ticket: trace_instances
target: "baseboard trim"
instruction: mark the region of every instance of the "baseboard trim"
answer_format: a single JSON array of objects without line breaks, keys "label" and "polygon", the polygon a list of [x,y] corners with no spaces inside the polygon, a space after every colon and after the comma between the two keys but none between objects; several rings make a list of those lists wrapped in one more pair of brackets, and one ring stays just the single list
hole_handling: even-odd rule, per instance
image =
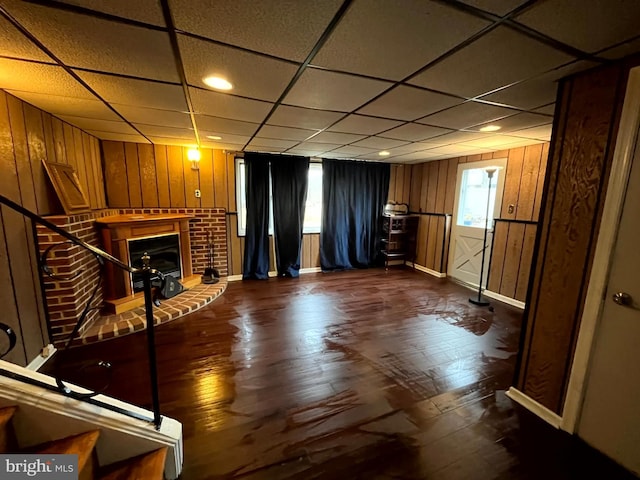
[{"label": "baseboard trim", "polygon": [[49,360],[50,360],[57,350],[52,344],[48,344],[42,349],[41,353],[26,366],[27,370],[37,371]]},{"label": "baseboard trim", "polygon": [[[322,272],[321,267],[312,267],[308,268],[300,268],[300,274],[317,273]],[[227,282],[240,281],[244,277],[240,274],[236,275],[232,275],[227,277]],[[277,277],[277,271],[269,271],[267,275],[271,278]]]},{"label": "baseboard trim", "polygon": [[557,414],[520,391],[514,387],[510,387],[507,391],[506,394],[510,399],[522,406],[542,419],[554,427],[559,429],[562,421],[562,418]]},{"label": "baseboard trim", "polygon": [[417,264],[414,265],[409,262],[404,263],[409,266],[414,266],[415,269],[433,276],[439,278],[445,278],[447,277],[446,273],[436,271],[428,268],[421,265]]},{"label": "baseboard trim", "polygon": [[525,302],[520,301],[500,294],[489,290],[484,290],[483,293],[486,297],[492,298],[499,301],[510,305],[520,309],[524,310],[526,305]]},{"label": "baseboard trim", "polygon": [[300,270],[300,274],[317,273],[321,273],[322,271],[321,267],[312,267],[308,268],[301,268]]}]

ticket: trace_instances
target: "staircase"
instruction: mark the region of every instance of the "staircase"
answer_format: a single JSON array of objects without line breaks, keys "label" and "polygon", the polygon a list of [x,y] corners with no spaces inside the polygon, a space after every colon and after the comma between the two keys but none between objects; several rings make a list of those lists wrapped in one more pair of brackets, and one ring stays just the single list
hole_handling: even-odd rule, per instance
[{"label": "staircase", "polygon": [[78,456],[79,480],[162,480],[167,452],[166,447],[110,465],[98,465],[95,449],[100,437],[100,430],[91,430],[80,434],[58,439],[24,449],[18,449],[19,440],[16,436],[12,421],[18,411],[18,407],[6,407],[0,409],[0,453],[51,454],[74,454]]}]

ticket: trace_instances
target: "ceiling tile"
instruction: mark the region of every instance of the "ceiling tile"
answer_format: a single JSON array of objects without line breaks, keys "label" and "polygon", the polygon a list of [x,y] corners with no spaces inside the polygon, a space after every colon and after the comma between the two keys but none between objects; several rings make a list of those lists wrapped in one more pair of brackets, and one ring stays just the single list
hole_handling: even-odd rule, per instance
[{"label": "ceiling tile", "polygon": [[325,143],[345,144],[354,142],[363,139],[367,136],[362,135],[343,133],[332,132],[324,131],[315,136],[310,140],[314,142]]},{"label": "ceiling tile", "polygon": [[178,82],[179,78],[174,59],[168,33],[105,20],[85,15],[81,15],[25,2],[12,2],[8,10],[48,48],[68,66],[129,75],[160,80]]},{"label": "ceiling tile", "polygon": [[[287,154],[299,155],[310,156],[312,157],[321,155],[324,153],[323,151],[311,148],[304,147],[300,148],[301,147],[298,147],[287,150]],[[327,155],[322,155],[325,156]]]},{"label": "ceiling tile", "polygon": [[407,144],[407,141],[396,140],[385,138],[372,136],[354,143],[353,146],[359,146],[378,149],[379,150],[384,150],[396,147]]},{"label": "ceiling tile", "polygon": [[53,63],[54,61],[38,47],[29,40],[6,19],[0,16],[0,55],[12,57]]},{"label": "ceiling tile", "polygon": [[328,129],[330,131],[369,135],[373,135],[389,129],[401,124],[401,121],[392,120],[380,118],[364,116],[363,115],[351,114],[339,122]]},{"label": "ceiling tile", "polygon": [[509,132],[509,136],[519,137],[523,137],[548,141],[550,140],[552,131],[552,124],[545,125]]},{"label": "ceiling tile", "polygon": [[197,113],[226,118],[257,123],[262,122],[272,107],[272,103],[238,97],[223,93],[193,88],[189,88],[191,100],[195,112]]},{"label": "ceiling tile", "polygon": [[424,72],[411,79],[409,83],[467,97],[474,97],[513,83],[527,79],[572,61],[572,57],[506,27],[497,27],[469,45],[438,63]]},{"label": "ceiling tile", "polygon": [[418,161],[426,161],[432,159],[432,158],[441,156],[441,154],[433,153],[427,151],[418,152],[410,153],[405,154],[396,156],[390,159],[391,162],[396,163],[403,163],[405,162],[418,163]]},{"label": "ceiling tile", "polygon": [[390,83],[338,73],[307,68],[285,98],[283,103],[293,105],[330,110],[350,112],[391,86]]},{"label": "ceiling tile", "polygon": [[7,90],[12,90],[87,99],[96,100],[94,96],[61,67],[0,58],[0,88]]},{"label": "ceiling tile", "polygon": [[268,121],[269,125],[294,127],[318,130],[322,130],[335,122],[344,116],[344,113],[290,106],[280,105],[275,111]]},{"label": "ceiling tile", "polygon": [[295,147],[296,150],[301,149],[312,152],[316,154],[327,152],[333,150],[342,146],[341,144],[334,144],[313,142],[305,142],[301,143]]},{"label": "ceiling tile", "polygon": [[447,129],[414,123],[407,123],[391,130],[385,131],[379,135],[383,137],[401,140],[414,141],[426,140],[426,139],[451,132],[451,130]]},{"label": "ceiling tile", "polygon": [[554,116],[555,112],[555,103],[550,104],[533,110],[533,112],[550,115]]},{"label": "ceiling tile", "polygon": [[247,148],[260,147],[269,147],[277,149],[281,151],[285,150],[299,143],[296,141],[265,138],[255,137],[248,146]]},{"label": "ceiling tile", "polygon": [[[545,115],[530,113],[521,113],[502,119],[490,122],[491,125],[501,126],[499,133],[501,134],[508,133],[508,132],[550,123],[553,119]],[[470,128],[473,130],[479,130],[484,125],[482,124]]]},{"label": "ceiling tile", "polygon": [[74,126],[84,130],[93,130],[114,133],[120,133],[134,135],[138,135],[138,133],[129,125],[123,121],[115,121],[95,119],[72,116],[64,115],[59,115],[59,118]]},{"label": "ceiling tile", "polygon": [[401,155],[422,151],[434,148],[440,145],[436,143],[424,142],[417,142],[394,148],[388,149],[391,157]]},{"label": "ceiling tile", "polygon": [[191,118],[188,113],[138,107],[125,105],[111,104],[117,111],[131,123],[140,123],[150,125],[184,128],[192,128]]},{"label": "ceiling tile", "polygon": [[206,87],[202,78],[214,75],[223,77],[233,84],[233,94],[272,102],[278,99],[293,77],[297,70],[297,66],[286,62],[269,58],[230,47],[219,45],[178,34],[178,41],[188,83],[193,86]]},{"label": "ceiling tile", "polygon": [[178,128],[163,126],[140,124],[135,124],[135,127],[139,129],[146,137],[162,137],[183,139],[195,142],[196,138],[193,129],[185,128]]},{"label": "ceiling tile", "polygon": [[418,120],[418,122],[431,125],[455,129],[461,129],[514,114],[514,111],[509,109],[471,101],[463,104],[423,118]]},{"label": "ceiling tile", "polygon": [[332,151],[332,154],[341,155],[356,156],[371,153],[377,152],[377,150],[363,147],[349,146],[344,146],[339,148]]},{"label": "ceiling tile", "polygon": [[96,130],[86,130],[86,132],[102,140],[122,141],[126,142],[141,143],[149,144],[150,142],[142,136],[138,134],[129,134],[108,132],[104,132]]},{"label": "ceiling tile", "polygon": [[447,145],[452,144],[459,143],[480,138],[487,136],[487,133],[477,132],[473,132],[459,131],[429,139],[429,142],[437,143],[441,145]]},{"label": "ceiling tile", "polygon": [[170,137],[149,137],[152,143],[158,145],[168,145],[179,146],[192,147],[196,147],[195,140],[191,141],[187,139],[176,138]]},{"label": "ceiling tile", "polygon": [[[403,0],[401,9],[396,0],[356,0],[351,6],[326,43],[312,61],[313,65],[394,80],[400,80],[414,72],[488,25],[487,21],[442,4],[420,0]],[[425,41],[425,32],[429,32],[429,41]]]},{"label": "ceiling tile", "polygon": [[188,112],[183,90],[180,85],[174,85],[142,80],[117,77],[117,76],[92,73],[76,70],[75,72],[99,95],[106,101],[117,104]]},{"label": "ceiling tile", "polygon": [[[240,145],[240,149],[244,145],[250,140],[250,136],[246,135],[221,134],[217,132],[213,132],[205,130],[199,130],[200,139],[201,143],[224,144],[235,144]],[[219,140],[208,138],[208,136],[212,136],[221,137]]]},{"label": "ceiling tile", "polygon": [[281,153],[285,151],[287,149],[280,147],[258,146],[252,144],[248,146],[243,150],[246,152],[250,151],[251,152],[274,153]]},{"label": "ceiling tile", "polygon": [[269,138],[289,140],[302,141],[306,139],[317,132],[317,130],[310,130],[287,127],[283,127],[264,125],[257,134],[263,138]]},{"label": "ceiling tile", "polygon": [[486,148],[488,149],[495,148],[517,142],[519,142],[523,139],[504,135],[490,135],[483,138],[468,141],[455,145],[455,147],[464,148],[468,149],[472,147]]},{"label": "ceiling tile", "polygon": [[482,153],[488,151],[490,151],[490,147],[486,148],[482,148],[478,146],[466,144],[452,144],[454,145],[449,145],[437,147],[432,149],[428,150],[429,154],[454,154],[459,155],[477,153]]},{"label": "ceiling tile", "polygon": [[612,60],[619,59],[636,53],[640,51],[640,39],[638,37],[634,39],[598,53],[600,57]]},{"label": "ceiling tile", "polygon": [[[312,2],[293,0],[262,0],[258,2],[250,0],[169,0],[176,27],[182,30],[230,44],[280,57],[303,62],[341,5],[342,0],[327,0]],[[202,12],[213,12],[208,15]]]},{"label": "ceiling tile", "polygon": [[463,102],[463,100],[456,98],[431,92],[410,86],[400,85],[359,110],[357,112],[373,115],[390,117],[396,119],[410,121],[452,106]]},{"label": "ceiling tile", "polygon": [[517,16],[515,20],[548,36],[586,52],[592,53],[637,36],[638,32],[638,19],[640,19],[640,3],[636,0],[589,0],[587,7],[584,0],[548,0],[539,3]]},{"label": "ceiling tile", "polygon": [[461,0],[462,2],[493,14],[503,16],[512,11],[516,8],[525,3],[527,3],[526,0]]},{"label": "ceiling tile", "polygon": [[45,94],[8,90],[8,93],[20,98],[26,102],[54,115],[67,115],[98,119],[120,121],[121,119],[101,101],[97,100],[83,99]]},{"label": "ceiling tile", "polygon": [[195,115],[198,130],[204,130],[212,132],[215,134],[231,134],[245,136],[249,136],[253,135],[259,126],[260,124],[244,122],[222,118],[204,115]]},{"label": "ceiling tile", "polygon": [[222,141],[214,141],[205,139],[205,141],[201,140],[201,145],[202,147],[219,149],[223,150],[232,151],[242,151],[243,146],[247,142],[238,143],[240,144],[232,143],[226,143]]},{"label": "ceiling tile", "polygon": [[58,0],[59,3],[64,3],[79,6],[100,12],[142,22],[165,27],[165,22],[159,0],[137,0],[133,2],[129,0],[111,0],[107,1],[101,0]]}]

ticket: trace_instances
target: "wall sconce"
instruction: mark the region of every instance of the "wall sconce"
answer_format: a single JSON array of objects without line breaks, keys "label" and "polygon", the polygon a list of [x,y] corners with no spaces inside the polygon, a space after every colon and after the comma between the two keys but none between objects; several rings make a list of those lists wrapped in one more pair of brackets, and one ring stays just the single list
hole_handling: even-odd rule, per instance
[{"label": "wall sconce", "polygon": [[187,151],[187,157],[190,162],[191,162],[191,169],[194,170],[199,170],[199,164],[201,157],[201,153],[199,149],[195,148],[192,148]]}]

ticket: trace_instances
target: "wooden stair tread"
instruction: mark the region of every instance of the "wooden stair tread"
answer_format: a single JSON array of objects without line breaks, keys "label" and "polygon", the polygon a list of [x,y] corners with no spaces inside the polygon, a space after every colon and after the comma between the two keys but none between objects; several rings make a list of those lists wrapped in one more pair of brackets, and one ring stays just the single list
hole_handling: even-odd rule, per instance
[{"label": "wooden stair tread", "polygon": [[162,480],[164,477],[164,468],[167,451],[166,447],[123,461],[105,468],[105,472],[100,476],[100,480]]},{"label": "wooden stair tread", "polygon": [[0,453],[8,453],[16,449],[15,435],[11,423],[10,423],[18,407],[6,407],[1,409],[0,410]]},{"label": "wooden stair tread", "polygon": [[34,453],[45,454],[78,454],[78,470],[82,472],[89,459],[90,460],[96,443],[100,434],[99,430],[93,430],[77,435],[71,436],[56,440],[37,446],[32,449]]}]

